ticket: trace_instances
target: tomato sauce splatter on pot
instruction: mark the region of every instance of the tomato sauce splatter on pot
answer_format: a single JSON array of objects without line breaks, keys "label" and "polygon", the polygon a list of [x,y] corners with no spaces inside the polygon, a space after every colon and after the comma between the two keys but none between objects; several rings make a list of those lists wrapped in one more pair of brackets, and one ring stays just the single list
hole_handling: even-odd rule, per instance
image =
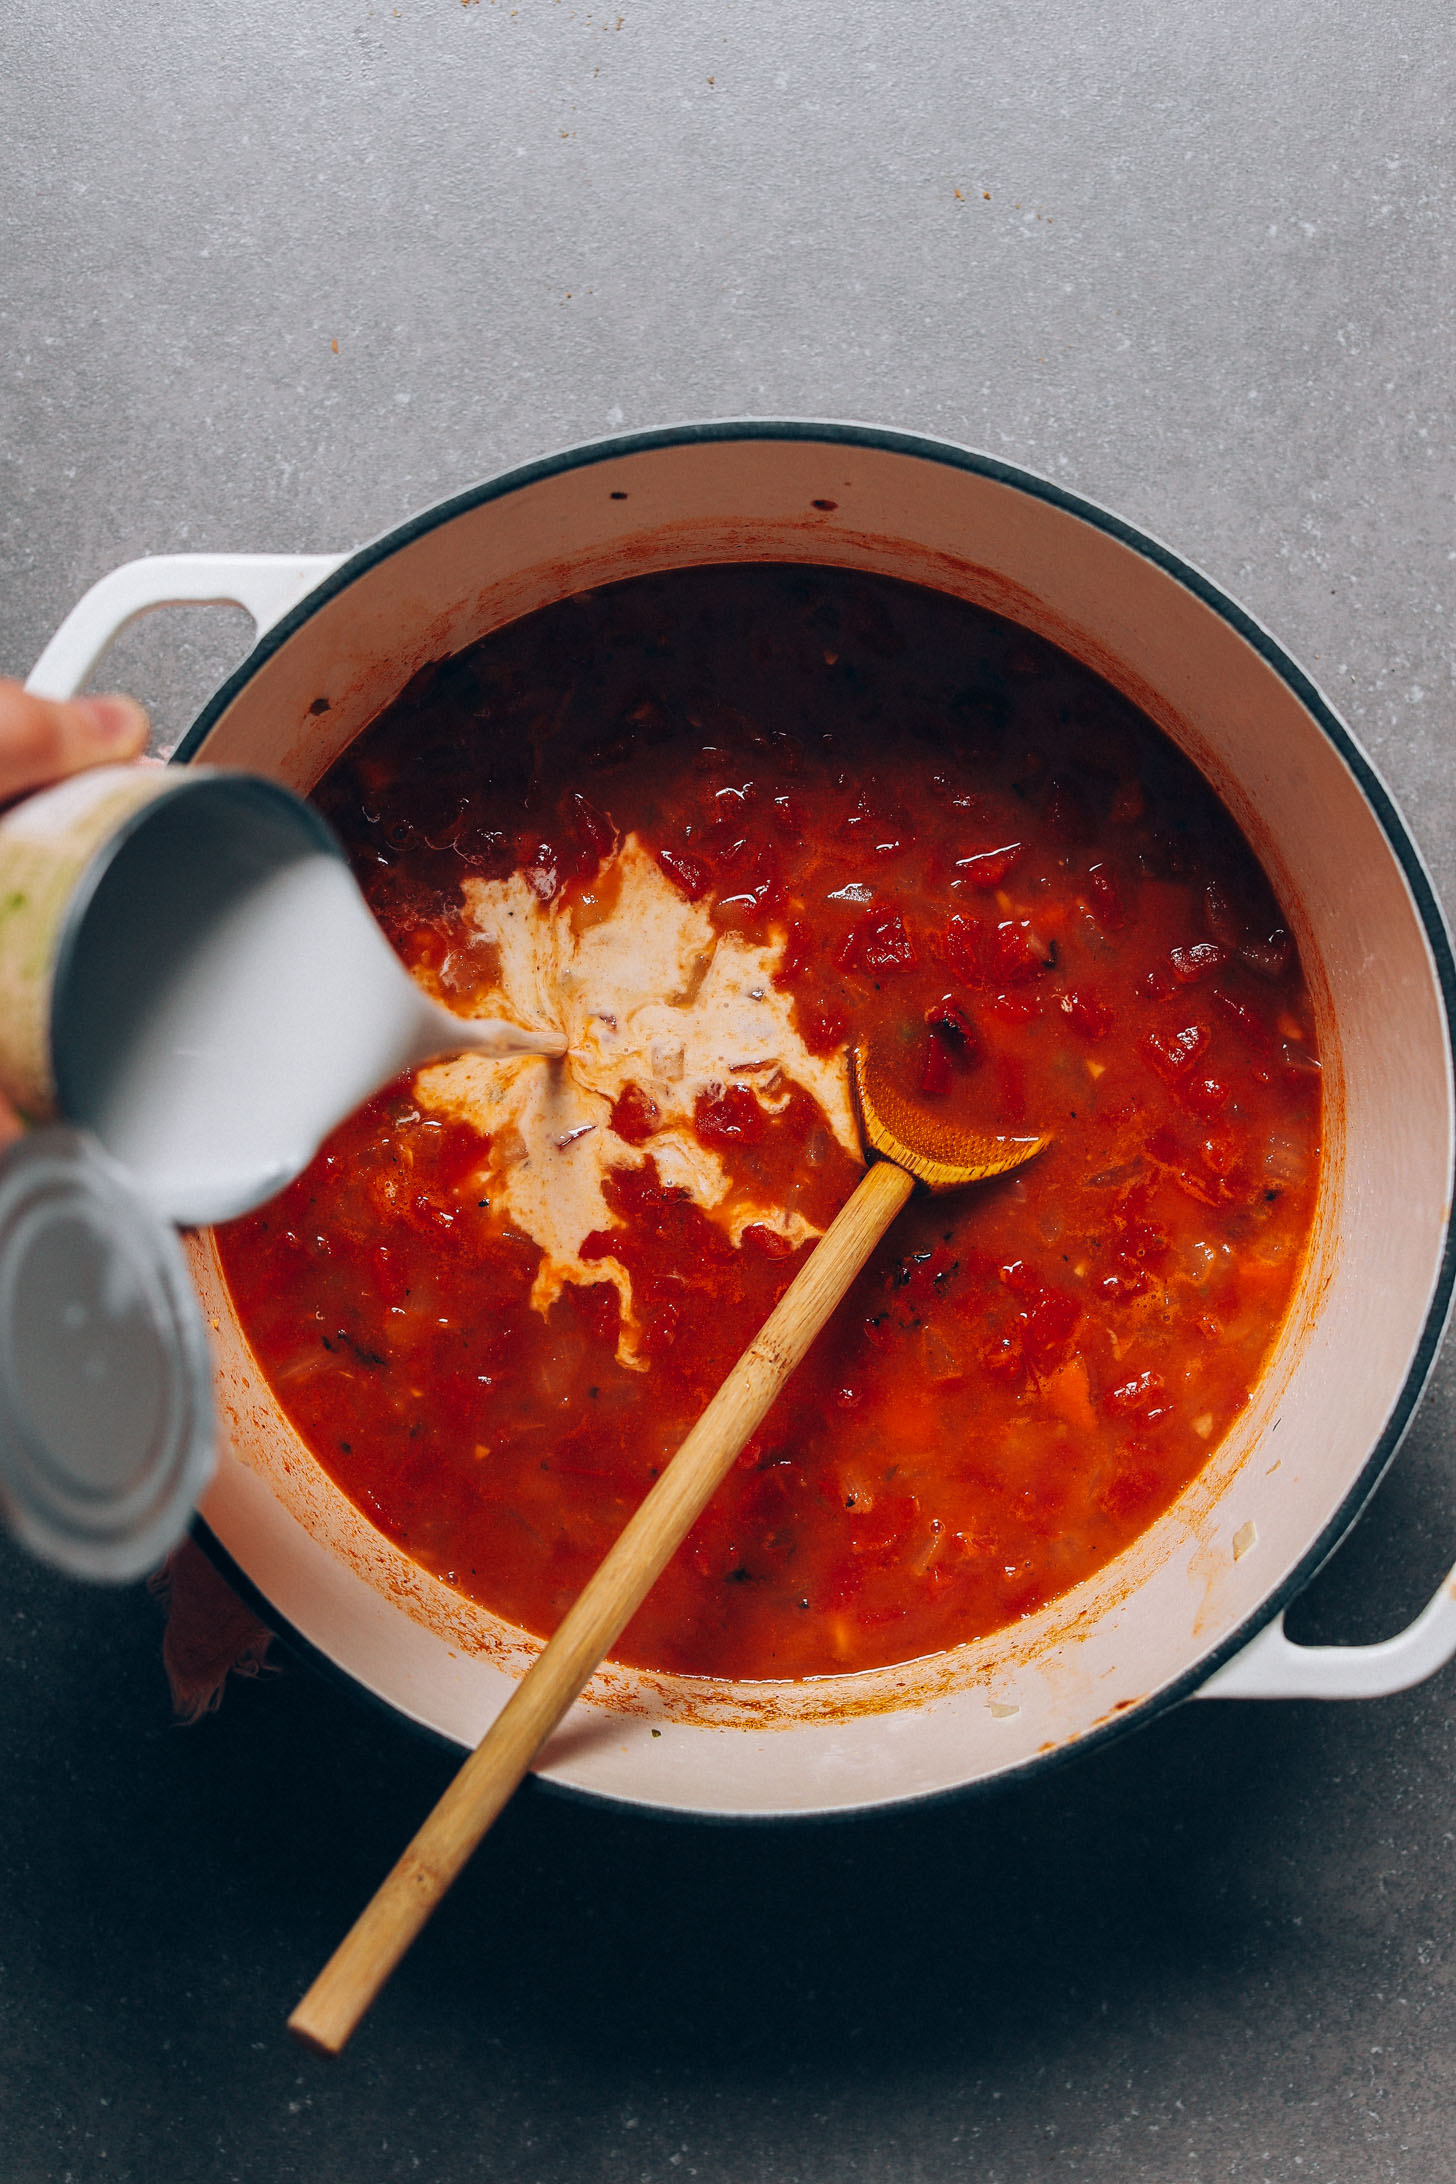
[{"label": "tomato sauce splatter on pot", "polygon": [[392,1087],[344,1125],[287,1193],[219,1234],[226,1275],[249,1340],[283,1407],[322,1465],[386,1535],[453,1587],[536,1634],[551,1631],[858,1177],[843,1060],[851,1033],[882,1029],[915,1098],[981,1129],[1054,1132],[1051,1149],[1014,1178],[909,1205],[617,1647],[619,1660],[709,1676],[794,1679],[929,1655],[1024,1617],[1113,1558],[1179,1495],[1249,1399],[1287,1309],[1311,1226],[1318,1174],[1321,1082],[1309,1000],[1291,937],[1255,858],[1209,787],[1152,725],[1100,679],[1023,630],[944,595],[843,571],[755,566],[676,572],[601,589],[523,619],[418,676],[318,786],[373,908],[414,975],[455,1009],[563,1020],[575,1059],[556,1065],[448,1063]]}]

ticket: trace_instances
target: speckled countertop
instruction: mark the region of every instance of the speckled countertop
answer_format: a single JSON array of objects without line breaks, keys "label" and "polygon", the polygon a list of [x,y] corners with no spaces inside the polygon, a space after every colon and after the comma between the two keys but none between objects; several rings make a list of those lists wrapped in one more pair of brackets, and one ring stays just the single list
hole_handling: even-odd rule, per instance
[{"label": "speckled countertop", "polygon": [[[733,414],[858,417],[946,436],[1043,472],[1148,528],[1227,586],[1322,680],[1402,800],[1448,905],[1456,904],[1456,464],[1452,452],[1456,50],[1441,0],[1238,0],[1093,9],[1082,0],[848,8],[821,0],[517,0],[22,4],[0,23],[0,668],[22,673],[83,587],[125,557],[175,549],[342,550],[497,468],[618,427]],[[0,2169],[9,2184],[708,2179],[728,2184],[1252,2178],[1336,2184],[1456,2178],[1456,1671],[1376,1705],[1188,1707],[1081,1765],[988,1801],[822,1830],[723,1832],[606,1816],[534,1791],[518,1803],[344,2061],[326,2068],[285,2042],[284,2013],[447,1772],[442,1757],[301,1667],[233,1692],[220,1716],[188,1734],[168,1726],[152,1603],[64,1584],[0,1546]],[[1397,1628],[1456,1557],[1456,1381],[1449,1354],[1370,1516],[1291,1618],[1299,1635],[1367,1639]],[[239,615],[200,608],[140,625],[106,671],[150,701],[167,742],[244,648]]]}]

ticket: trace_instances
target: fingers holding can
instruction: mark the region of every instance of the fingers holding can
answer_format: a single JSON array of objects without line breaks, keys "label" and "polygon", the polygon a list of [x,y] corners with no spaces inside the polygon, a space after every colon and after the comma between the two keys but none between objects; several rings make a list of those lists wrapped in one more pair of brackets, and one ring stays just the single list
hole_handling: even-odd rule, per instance
[{"label": "fingers holding can", "polygon": [[146,712],[134,699],[116,695],[50,701],[27,693],[18,682],[0,679],[0,805],[53,781],[98,764],[123,762],[139,757],[145,749],[150,729]]}]

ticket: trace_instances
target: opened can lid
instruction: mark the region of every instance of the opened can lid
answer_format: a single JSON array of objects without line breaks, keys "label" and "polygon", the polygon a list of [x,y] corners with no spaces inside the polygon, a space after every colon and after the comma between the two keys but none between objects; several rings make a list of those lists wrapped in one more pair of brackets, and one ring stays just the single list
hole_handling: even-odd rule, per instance
[{"label": "opened can lid", "polygon": [[0,1504],[13,1531],[38,1555],[70,1573],[98,1580],[126,1581],[153,1569],[182,1534],[214,1467],[215,1425],[208,1347],[176,1232],[151,1210],[123,1169],[84,1131],[54,1124],[32,1131],[0,1156]]}]

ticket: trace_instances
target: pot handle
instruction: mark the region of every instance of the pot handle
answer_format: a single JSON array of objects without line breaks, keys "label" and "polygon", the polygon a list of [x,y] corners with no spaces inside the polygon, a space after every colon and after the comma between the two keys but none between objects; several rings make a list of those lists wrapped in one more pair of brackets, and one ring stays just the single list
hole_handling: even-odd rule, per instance
[{"label": "pot handle", "polygon": [[1193,1695],[1201,1699],[1366,1699],[1394,1694],[1426,1680],[1456,1655],[1456,1570],[1452,1570],[1420,1615],[1402,1633],[1378,1643],[1355,1646],[1309,1646],[1292,1643],[1285,1634],[1283,1610]]},{"label": "pot handle", "polygon": [[84,687],[100,657],[122,630],[138,617],[159,607],[181,604],[237,604],[250,614],[259,637],[348,557],[341,556],[189,554],[146,557],[119,566],[92,586],[75,605],[45,648],[27,680],[26,689],[39,696],[65,699]]}]

